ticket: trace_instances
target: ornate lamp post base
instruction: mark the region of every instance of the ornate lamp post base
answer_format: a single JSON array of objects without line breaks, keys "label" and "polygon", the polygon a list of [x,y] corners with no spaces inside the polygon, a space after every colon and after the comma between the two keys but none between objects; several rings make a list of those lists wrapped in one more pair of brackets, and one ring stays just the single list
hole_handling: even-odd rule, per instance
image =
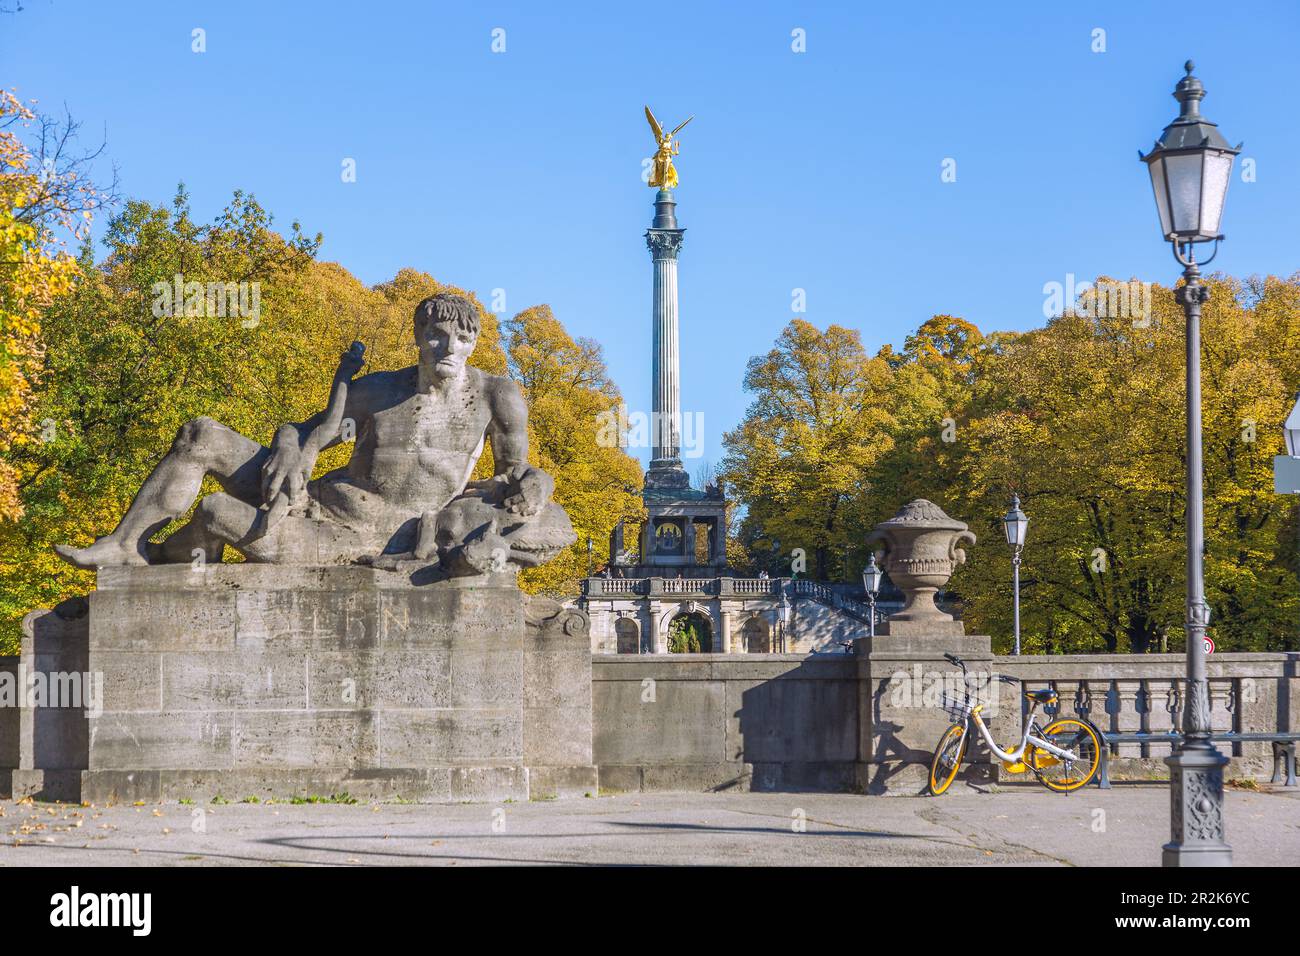
[{"label": "ornate lamp post base", "polygon": [[1164,761],[1170,769],[1171,816],[1171,841],[1163,846],[1162,867],[1226,867],[1232,865],[1231,849],[1224,840],[1223,795],[1222,791],[1223,769],[1229,761],[1206,740],[1194,739]]}]

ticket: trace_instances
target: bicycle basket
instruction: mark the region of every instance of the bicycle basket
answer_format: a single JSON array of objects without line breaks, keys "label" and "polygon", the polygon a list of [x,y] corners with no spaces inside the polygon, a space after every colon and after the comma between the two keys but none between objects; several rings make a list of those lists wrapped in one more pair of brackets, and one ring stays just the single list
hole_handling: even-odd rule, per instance
[{"label": "bicycle basket", "polygon": [[970,714],[974,705],[973,699],[966,695],[956,695],[945,691],[941,693],[940,702],[941,709],[955,722],[964,722]]}]

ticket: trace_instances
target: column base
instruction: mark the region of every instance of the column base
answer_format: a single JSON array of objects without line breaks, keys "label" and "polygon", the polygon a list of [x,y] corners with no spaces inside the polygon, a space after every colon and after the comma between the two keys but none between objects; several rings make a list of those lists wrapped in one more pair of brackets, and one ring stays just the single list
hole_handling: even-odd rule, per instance
[{"label": "column base", "polygon": [[645,487],[652,489],[681,490],[690,488],[690,478],[679,459],[675,458],[660,458],[652,460],[645,476]]},{"label": "column base", "polygon": [[1226,843],[1215,846],[1179,847],[1171,843],[1162,848],[1161,866],[1167,868],[1193,868],[1232,867],[1231,849]]},{"label": "column base", "polygon": [[1163,846],[1162,867],[1220,867],[1232,865],[1231,847],[1224,841],[1223,794],[1223,769],[1230,761],[1208,742],[1194,742],[1164,760],[1170,771],[1171,819],[1171,841]]}]

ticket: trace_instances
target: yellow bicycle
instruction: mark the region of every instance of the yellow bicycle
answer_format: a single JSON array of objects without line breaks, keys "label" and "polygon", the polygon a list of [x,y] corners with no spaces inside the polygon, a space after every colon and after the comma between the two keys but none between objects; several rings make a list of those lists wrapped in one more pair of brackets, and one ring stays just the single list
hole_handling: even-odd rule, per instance
[{"label": "yellow bicycle", "polygon": [[[1052,721],[1036,733],[1038,707],[1056,704],[1058,697],[1053,690],[1026,691],[1025,696],[1032,705],[1025,722],[1024,734],[1018,748],[1003,751],[996,743],[981,716],[982,705],[976,699],[976,693],[989,683],[988,677],[973,690],[965,662],[954,655],[944,654],[946,660],[962,669],[964,692],[962,697],[944,696],[944,708],[955,720],[942,737],[934,753],[930,773],[930,792],[936,796],[945,792],[956,777],[966,753],[975,728],[1005,769],[1012,773],[1032,772],[1043,785],[1056,792],[1070,792],[1083,787],[1093,779],[1100,767],[1102,738],[1096,727],[1085,718],[1062,718]],[[1000,682],[1016,685],[1017,679],[1004,675],[997,678]]]}]

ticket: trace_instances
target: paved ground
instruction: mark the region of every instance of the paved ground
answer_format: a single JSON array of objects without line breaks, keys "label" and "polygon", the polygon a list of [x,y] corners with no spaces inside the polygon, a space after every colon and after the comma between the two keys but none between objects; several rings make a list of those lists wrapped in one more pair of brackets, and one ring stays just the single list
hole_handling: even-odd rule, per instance
[{"label": "paved ground", "polygon": [[[101,807],[0,803],[0,865],[375,865],[575,864],[962,865],[1158,865],[1160,845],[1168,835],[1168,791],[1164,785],[1117,785],[1114,790],[1061,795],[1025,786],[984,793],[965,786],[941,797],[868,797],[832,794],[642,794],[522,804],[398,805],[158,805]],[[1238,865],[1296,865],[1300,860],[1300,791],[1228,792],[1228,834]]]}]

